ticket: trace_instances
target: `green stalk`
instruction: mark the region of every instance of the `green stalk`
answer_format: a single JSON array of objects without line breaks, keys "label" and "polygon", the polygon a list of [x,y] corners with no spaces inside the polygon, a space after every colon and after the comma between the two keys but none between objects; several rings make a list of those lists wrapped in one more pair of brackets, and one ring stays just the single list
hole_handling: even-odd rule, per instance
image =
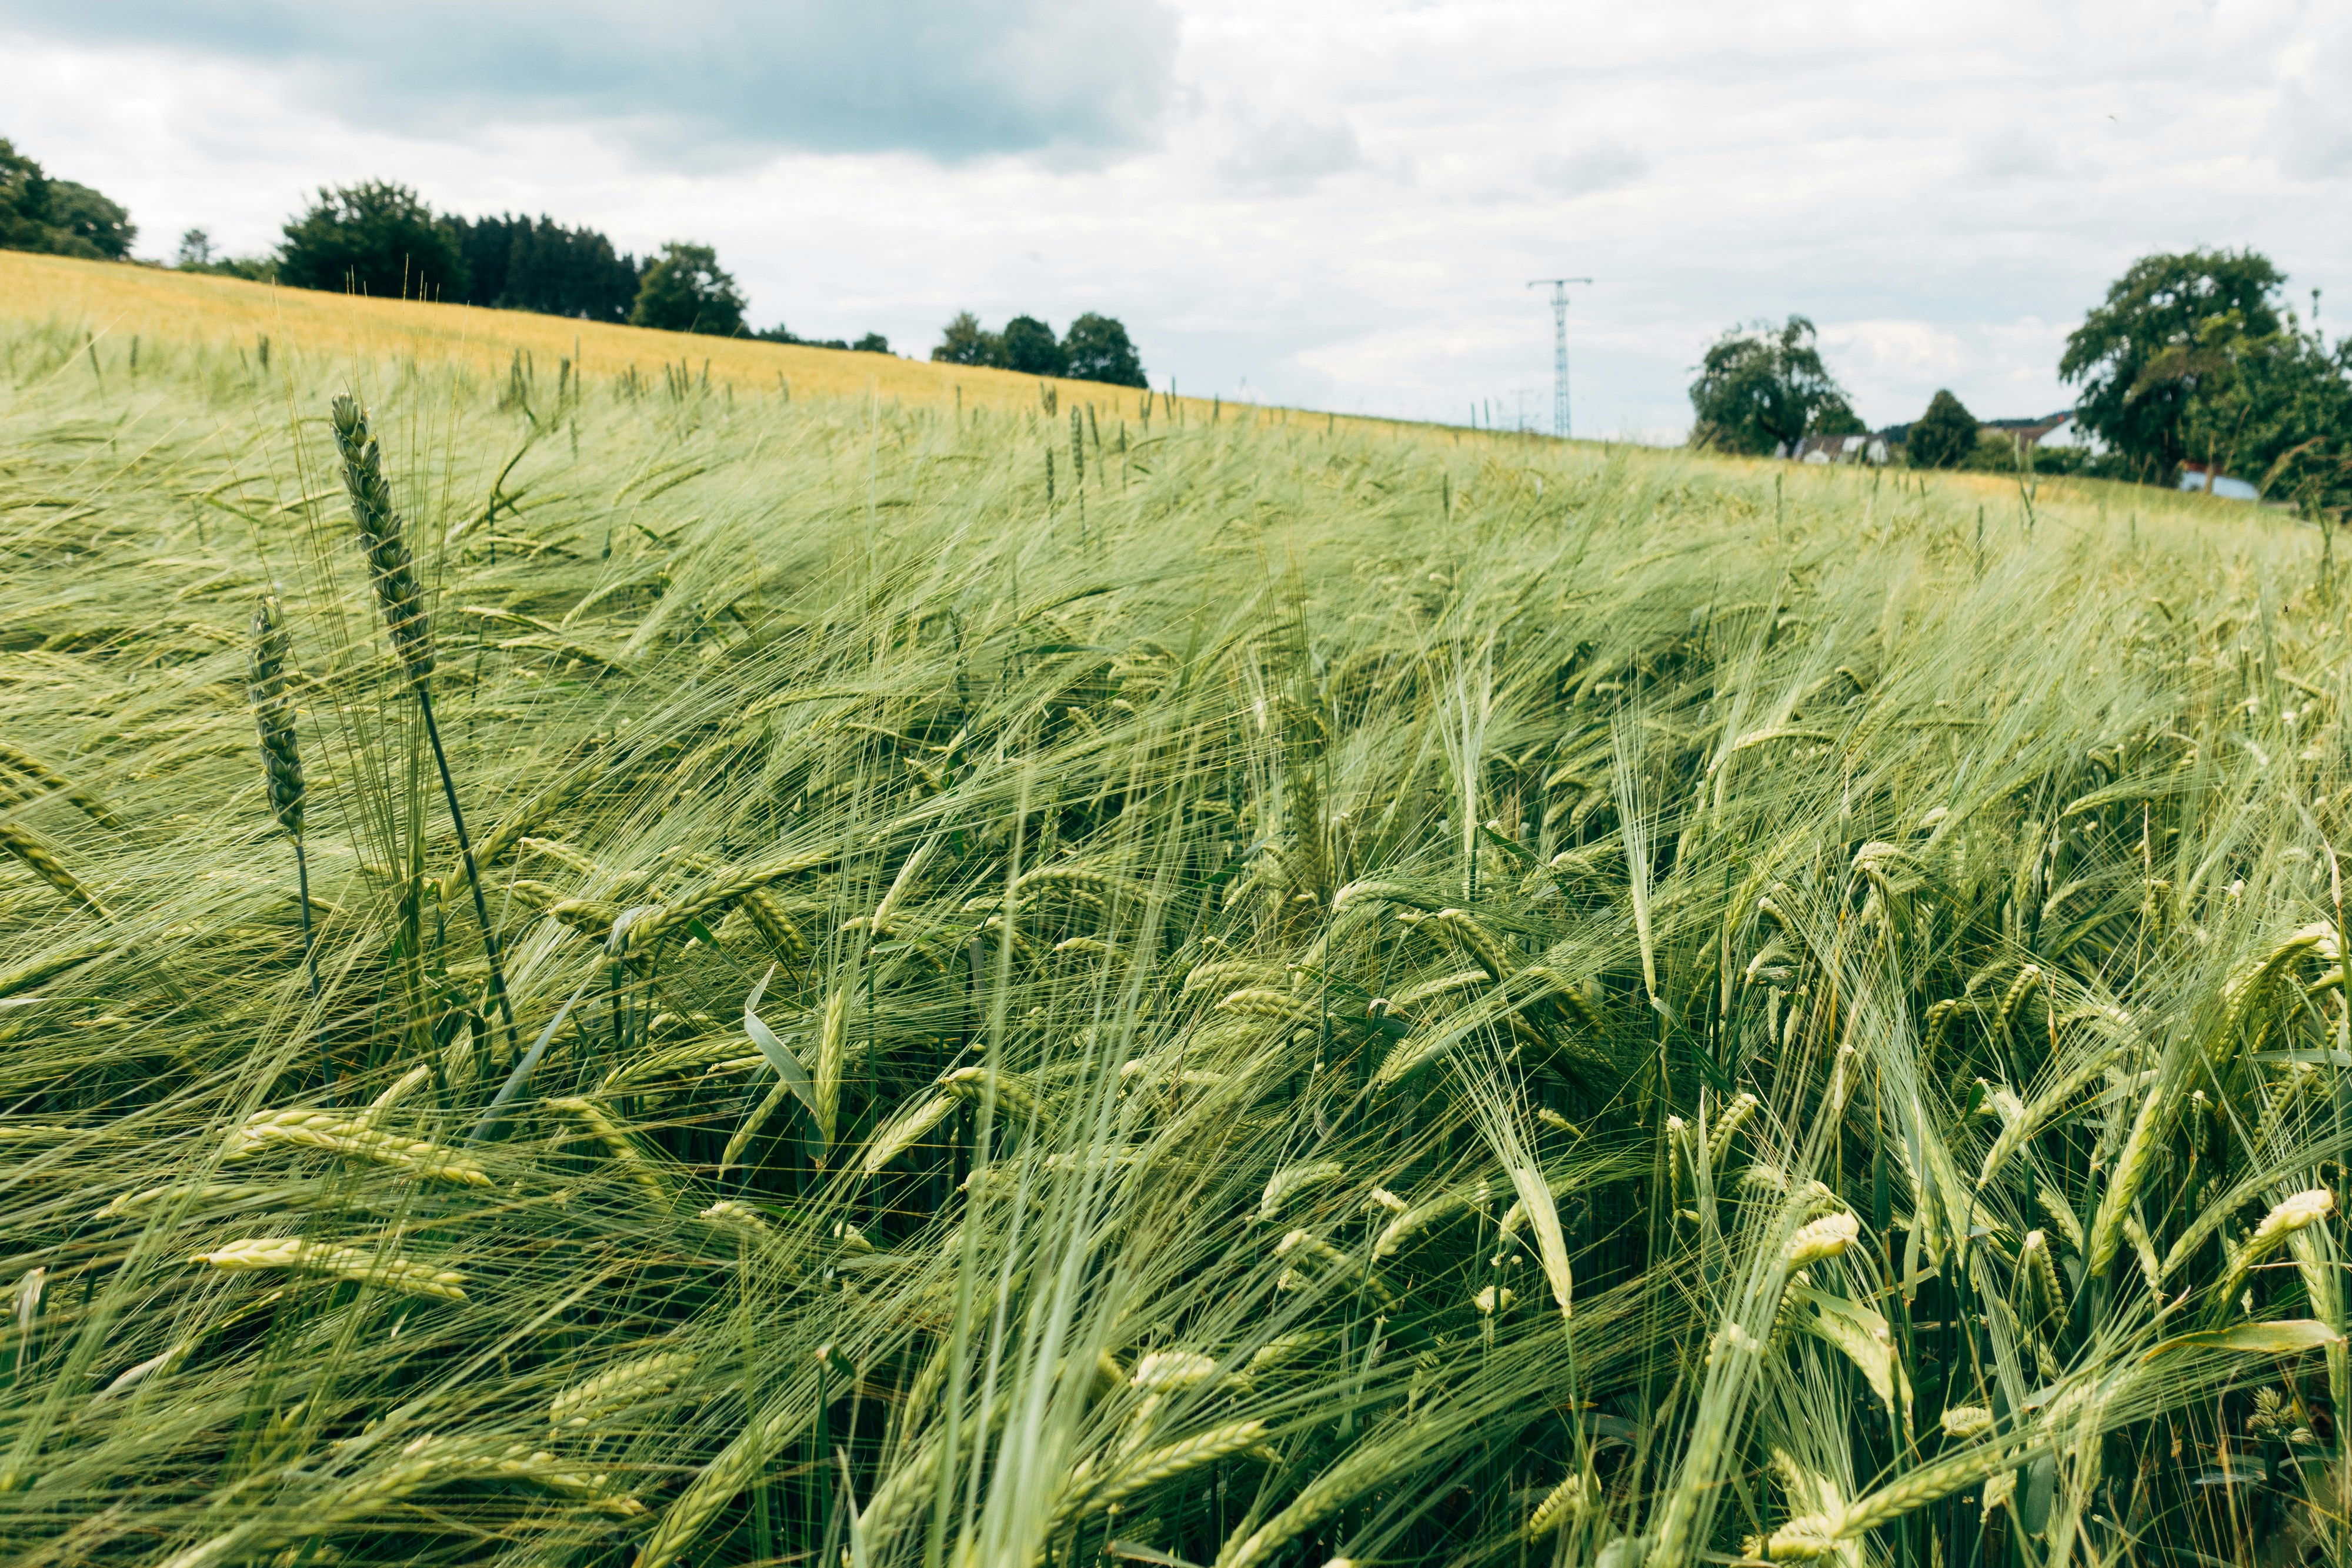
[{"label": "green stalk", "polygon": [[377,441],[371,434],[365,412],[349,396],[337,396],[331,414],[353,517],[367,552],[379,602],[417,699],[460,851],[488,960],[489,991],[506,1031],[510,1053],[518,1042],[496,932],[488,915],[478,872],[435,717],[428,686],[436,664],[429,619],[404,539],[403,521],[394,509]]}]

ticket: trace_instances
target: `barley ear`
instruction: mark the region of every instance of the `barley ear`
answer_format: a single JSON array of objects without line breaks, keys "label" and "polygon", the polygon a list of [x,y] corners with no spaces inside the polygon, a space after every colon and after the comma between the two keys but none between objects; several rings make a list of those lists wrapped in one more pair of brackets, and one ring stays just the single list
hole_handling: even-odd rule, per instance
[{"label": "barley ear", "polygon": [[30,753],[0,742],[0,764],[38,785],[61,795],[101,826],[120,831],[126,825],[93,793],[75,785],[73,782]]},{"label": "barley ear", "polygon": [[[315,1003],[321,992],[317,965],[303,837],[306,784],[296,733],[294,710],[288,689],[287,668],[290,660],[290,638],[278,597],[265,593],[257,601],[252,623],[248,689],[263,757],[266,784],[274,817],[292,841],[298,874],[298,894],[304,955],[310,993]],[[321,1043],[324,1080],[331,1087],[334,1076],[331,1059]]]},{"label": "barley ear", "polygon": [[394,508],[377,442],[370,431],[366,412],[350,396],[338,396],[331,405],[331,419],[354,521],[368,555],[373,584],[394,645],[414,680],[422,681],[435,671],[435,656],[429,623],[399,516]]},{"label": "barley ear", "polygon": [[293,707],[288,693],[287,666],[290,656],[290,641],[278,596],[265,594],[257,602],[252,622],[248,691],[257,727],[272,813],[283,830],[299,841],[303,832],[306,784],[296,735]]},{"label": "barley ear", "polygon": [[331,417],[354,521],[368,555],[373,582],[390,634],[410,676],[458,845],[487,957],[489,993],[506,1031],[509,1052],[519,1044],[498,943],[431,700],[429,679],[435,669],[435,653],[423,596],[383,472],[380,450],[360,405],[350,396],[337,396],[331,406]]},{"label": "barley ear", "polygon": [[53,889],[102,920],[111,920],[111,913],[65,866],[47,842],[28,829],[13,823],[0,822],[0,847],[5,847]]}]

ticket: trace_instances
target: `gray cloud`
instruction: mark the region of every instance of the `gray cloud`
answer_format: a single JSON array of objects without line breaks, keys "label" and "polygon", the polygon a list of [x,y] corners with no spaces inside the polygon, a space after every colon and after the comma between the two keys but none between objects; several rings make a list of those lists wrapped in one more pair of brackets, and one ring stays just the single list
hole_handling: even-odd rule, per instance
[{"label": "gray cloud", "polygon": [[1086,162],[1151,142],[1170,89],[1177,37],[1175,16],[1160,0],[905,0],[845,5],[816,0],[507,0],[488,5],[459,0],[415,0],[389,11],[303,0],[246,0],[71,6],[0,0],[0,20],[31,33],[104,44],[188,49],[282,68],[290,88],[357,125],[416,133],[470,132],[487,122],[595,121],[650,155],[702,162],[788,149],[825,153],[910,151],[948,162],[1003,153],[1043,153]]},{"label": "gray cloud", "polygon": [[2297,70],[2281,79],[2266,128],[2266,138],[2280,166],[2288,175],[2304,180],[2330,179],[2352,173],[2352,109],[2347,106],[2342,86],[2347,69],[2352,69],[2352,17],[2332,16],[2324,32],[2311,42]]},{"label": "gray cloud", "polygon": [[1359,167],[1364,160],[1355,131],[1343,118],[1312,119],[1297,115],[1286,115],[1246,132],[1223,161],[1221,170],[1234,183],[1276,193],[1297,193],[1326,176]]},{"label": "gray cloud", "polygon": [[1554,192],[1570,196],[1589,195],[1631,183],[1647,171],[1650,162],[1638,149],[1617,140],[1602,140],[1565,153],[1545,154],[1537,160],[1534,170],[1538,182]]}]

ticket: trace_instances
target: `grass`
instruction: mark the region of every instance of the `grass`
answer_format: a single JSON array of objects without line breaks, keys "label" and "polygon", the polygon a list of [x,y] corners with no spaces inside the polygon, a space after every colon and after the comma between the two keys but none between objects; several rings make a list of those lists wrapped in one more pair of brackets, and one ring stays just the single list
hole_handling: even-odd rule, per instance
[{"label": "grass", "polygon": [[[2287,521],[2147,492],[1738,465],[1665,454],[1229,420],[1094,439],[1076,490],[1060,416],[625,376],[531,377],[283,335],[270,362],[204,335],[142,338],[23,321],[0,330],[0,1538],[20,1563],[1067,1563],[2281,1562],[2345,1553],[2343,848],[2351,671],[2331,556]],[[364,405],[432,635],[431,708],[481,878],[478,916],[424,715],[361,544],[328,412],[342,393]]]}]

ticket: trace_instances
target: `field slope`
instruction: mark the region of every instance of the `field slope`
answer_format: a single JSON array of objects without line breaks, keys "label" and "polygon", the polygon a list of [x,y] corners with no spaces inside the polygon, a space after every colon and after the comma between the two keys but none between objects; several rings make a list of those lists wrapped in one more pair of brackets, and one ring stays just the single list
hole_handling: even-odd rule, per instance
[{"label": "field slope", "polygon": [[[140,324],[99,342],[55,322],[0,329],[0,1544],[20,1563],[904,1564],[1468,1563],[2278,1561],[2343,1549],[2343,900],[2351,668],[2332,559],[2287,522],[2142,493],[1994,486],[1305,426],[1090,426],[1076,479],[1066,419],[1003,408],[624,376],[594,349],[585,382],[319,342],[268,363]],[[385,481],[353,470],[402,627],[389,637],[329,408],[360,395]]]},{"label": "field slope", "polygon": [[[1091,407],[1100,420],[1146,418],[1146,399],[1139,390],[878,354],[670,332],[533,314],[403,300],[378,300],[277,287],[215,276],[0,250],[0,320],[85,331],[129,355],[132,340],[208,349],[247,363],[290,351],[346,368],[392,360],[464,368],[503,384],[518,365],[551,388],[565,371],[601,382],[630,374],[656,389],[676,374],[701,387],[826,398],[864,397],[911,407],[1027,410],[1040,407],[1041,388],[1053,388],[1056,410]],[[1148,401],[1160,423],[1328,421],[1325,416],[1159,395]],[[1351,418],[1340,422],[1377,430],[1392,422]]]}]

